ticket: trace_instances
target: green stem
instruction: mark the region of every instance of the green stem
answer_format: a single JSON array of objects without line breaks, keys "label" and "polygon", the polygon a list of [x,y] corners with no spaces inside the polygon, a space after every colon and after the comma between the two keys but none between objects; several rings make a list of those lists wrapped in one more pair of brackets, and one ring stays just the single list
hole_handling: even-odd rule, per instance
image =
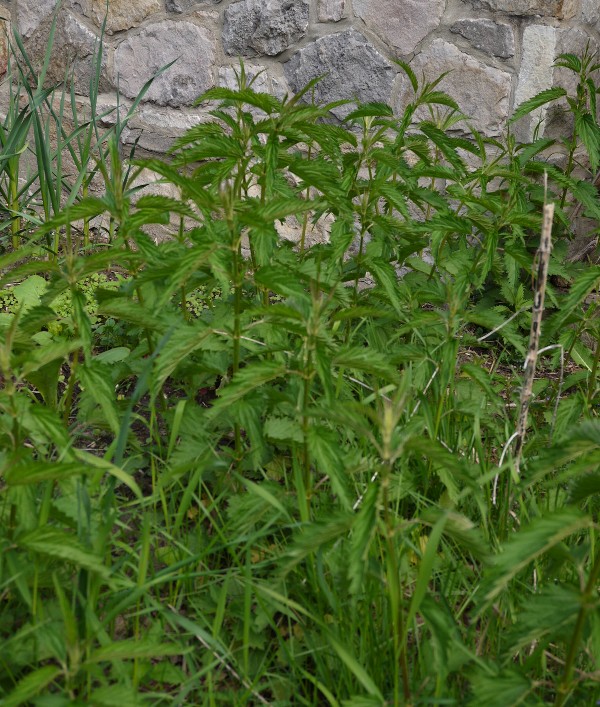
[{"label": "green stem", "polygon": [[18,249],[20,242],[21,218],[15,214],[19,211],[18,192],[18,163],[15,165],[11,165],[10,174],[10,207],[13,217],[11,223],[12,245],[14,250]]},{"label": "green stem", "polygon": [[382,471],[382,497],[387,553],[387,563],[388,589],[392,619],[394,654],[395,662],[400,670],[394,670],[394,704],[401,705],[399,675],[401,674],[404,703],[408,703],[410,699],[410,690],[408,664],[405,646],[405,631],[403,610],[402,591],[399,578],[398,553],[394,542],[395,532],[393,520],[390,510],[389,488],[391,471],[391,464],[385,460]]},{"label": "green stem", "polygon": [[596,558],[581,599],[581,606],[569,648],[562,680],[558,688],[558,693],[555,702],[555,707],[562,707],[565,703],[568,696],[572,689],[573,675],[577,656],[588,613],[593,609],[595,595],[597,591],[597,584],[600,577],[600,552],[597,552]]}]

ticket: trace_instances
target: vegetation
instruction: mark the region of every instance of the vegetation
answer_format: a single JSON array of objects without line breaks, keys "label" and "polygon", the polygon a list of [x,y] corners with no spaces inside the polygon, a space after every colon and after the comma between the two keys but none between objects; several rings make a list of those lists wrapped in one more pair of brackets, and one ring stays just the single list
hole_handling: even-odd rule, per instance
[{"label": "vegetation", "polygon": [[[241,65],[238,90],[212,89],[198,100],[212,103],[213,121],[196,126],[175,143],[167,161],[124,159],[119,150],[122,130],[136,106],[109,131],[76,116],[74,96],[61,86],[48,90],[19,43],[12,57],[13,100],[2,127],[0,297],[0,700],[2,706],[265,705],[592,705],[598,699],[600,443],[596,290],[600,267],[566,260],[572,210],[599,219],[600,199],[581,165],[598,166],[600,145],[593,56],[562,55],[556,62],[579,77],[576,96],[554,88],[518,108],[513,123],[550,101],[564,104],[575,131],[564,140],[491,140],[475,132],[452,98],[403,67],[414,87],[414,100],[399,118],[385,104],[358,105],[340,125],[328,122],[329,108],[307,101],[312,87],[285,101],[256,92]],[[544,204],[555,204],[555,216],[538,365],[525,434],[515,441],[531,319],[543,282],[536,276]],[[136,178],[144,167],[179,189],[180,198],[139,193]],[[297,244],[279,238],[277,226],[292,217],[301,225]],[[156,243],[147,233],[152,224],[172,225],[173,237]],[[310,239],[314,224],[328,223],[329,242]],[[62,170],[64,154],[78,167],[73,178]],[[104,193],[91,195],[92,179],[102,178]],[[94,108],[100,64],[89,87]],[[561,148],[565,159],[548,162],[544,156]],[[25,167],[29,154],[36,156],[31,177]],[[106,232],[94,231],[103,215]]]}]

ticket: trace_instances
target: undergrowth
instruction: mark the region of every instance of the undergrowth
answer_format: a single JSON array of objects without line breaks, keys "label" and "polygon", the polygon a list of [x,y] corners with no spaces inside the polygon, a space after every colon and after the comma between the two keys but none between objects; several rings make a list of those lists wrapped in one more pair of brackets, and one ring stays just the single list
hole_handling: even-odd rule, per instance
[{"label": "undergrowth", "polygon": [[[165,161],[124,159],[119,150],[122,122],[102,134],[98,121],[67,121],[68,90],[44,88],[16,37],[11,76],[28,104],[19,110],[16,96],[2,128],[0,310],[0,705],[269,705],[591,705],[599,698],[597,657],[600,653],[598,518],[600,444],[596,292],[600,268],[566,261],[573,209],[598,220],[600,201],[581,165],[599,166],[594,58],[563,55],[556,62],[578,76],[576,96],[555,88],[519,107],[512,123],[551,101],[567,101],[576,131],[564,140],[564,160],[546,160],[561,144],[546,137],[519,144],[510,132],[496,141],[476,133],[452,98],[402,65],[414,88],[414,99],[400,117],[384,104],[358,105],[341,124],[328,122],[330,106],[307,103],[311,87],[283,101],[255,91],[241,64],[238,89],[212,88],[198,100],[212,103],[212,120],[188,130]],[[556,207],[539,370],[518,472],[512,447],[535,291],[532,286],[545,202]],[[179,190],[180,198],[145,194],[134,184],[141,169],[150,169]],[[38,169],[24,180],[20,163],[31,131]],[[72,182],[62,173],[60,156],[66,148],[81,169]],[[277,230],[287,218],[299,224],[297,244],[281,239]],[[153,224],[172,225],[172,237],[156,243],[146,229]],[[316,223],[328,223],[328,242],[310,239]],[[104,181],[103,194],[90,196],[91,175]],[[102,238],[93,238],[100,215],[110,224]],[[60,137],[58,148],[48,139],[52,126]],[[99,72],[89,88],[94,103]]]}]

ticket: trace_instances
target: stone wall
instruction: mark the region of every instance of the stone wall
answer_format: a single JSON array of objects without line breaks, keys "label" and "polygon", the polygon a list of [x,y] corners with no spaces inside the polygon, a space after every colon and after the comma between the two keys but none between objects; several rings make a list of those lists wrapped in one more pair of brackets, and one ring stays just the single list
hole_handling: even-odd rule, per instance
[{"label": "stone wall", "polygon": [[[589,39],[594,49],[600,36],[600,0],[109,0],[106,18],[101,82],[102,106],[112,105],[117,86],[122,95],[132,100],[150,77],[168,62],[177,61],[154,81],[127,136],[130,140],[141,136],[140,145],[148,150],[163,151],[176,136],[202,117],[202,109],[191,107],[197,96],[212,85],[234,86],[238,57],[244,57],[249,74],[264,69],[256,85],[279,96],[298,90],[314,76],[327,74],[314,90],[317,101],[353,98],[386,102],[401,110],[412,89],[394,58],[412,62],[413,69],[431,79],[446,71],[451,71],[441,84],[459,103],[477,128],[492,137],[500,134],[513,107],[538,92],[569,79],[551,66],[558,52],[582,52]],[[54,78],[64,77],[65,68],[72,62],[77,91],[85,95],[90,77],[90,60],[106,14],[106,0],[0,0],[0,11],[21,33],[33,58],[43,56],[53,13],[60,3],[52,71]],[[522,138],[532,135],[533,121],[519,127]],[[0,46],[0,71],[6,64],[6,45]],[[333,110],[339,119],[348,112],[347,106]]]}]

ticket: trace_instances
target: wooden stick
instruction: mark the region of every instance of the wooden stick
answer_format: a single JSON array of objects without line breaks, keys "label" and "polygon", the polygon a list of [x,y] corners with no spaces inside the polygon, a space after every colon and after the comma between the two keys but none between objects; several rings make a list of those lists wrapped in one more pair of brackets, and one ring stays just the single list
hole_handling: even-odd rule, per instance
[{"label": "wooden stick", "polygon": [[539,344],[549,261],[552,245],[552,228],[554,213],[554,203],[544,205],[542,231],[540,244],[537,254],[537,274],[534,289],[534,297],[529,344],[525,365],[525,369],[520,401],[520,413],[516,433],[515,456],[515,470],[518,476],[520,472],[520,464],[527,426],[528,415],[539,349]]}]

